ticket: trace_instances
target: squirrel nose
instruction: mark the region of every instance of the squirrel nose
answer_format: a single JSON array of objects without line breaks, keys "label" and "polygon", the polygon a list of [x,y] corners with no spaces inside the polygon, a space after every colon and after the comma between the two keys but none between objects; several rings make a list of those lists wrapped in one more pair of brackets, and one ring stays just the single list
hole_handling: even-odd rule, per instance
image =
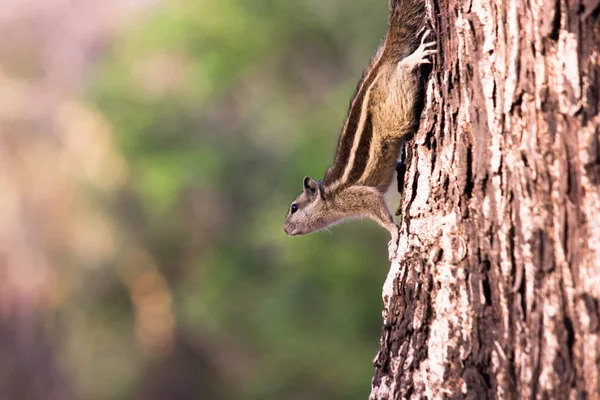
[{"label": "squirrel nose", "polygon": [[285,233],[289,236],[294,236],[296,234],[296,230],[286,225],[284,225],[283,229]]}]

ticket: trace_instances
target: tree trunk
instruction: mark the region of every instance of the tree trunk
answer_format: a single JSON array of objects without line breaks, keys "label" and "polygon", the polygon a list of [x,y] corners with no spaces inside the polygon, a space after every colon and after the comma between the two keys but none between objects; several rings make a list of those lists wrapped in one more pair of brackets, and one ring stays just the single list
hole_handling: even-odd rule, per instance
[{"label": "tree trunk", "polygon": [[442,0],[427,3],[429,18],[438,38],[438,54],[428,81],[420,129],[407,147],[411,152],[402,201],[400,256],[393,263],[383,290],[384,307],[381,347],[376,357],[371,399],[438,398],[483,398],[600,399],[600,134],[599,1],[488,0],[472,1]]}]

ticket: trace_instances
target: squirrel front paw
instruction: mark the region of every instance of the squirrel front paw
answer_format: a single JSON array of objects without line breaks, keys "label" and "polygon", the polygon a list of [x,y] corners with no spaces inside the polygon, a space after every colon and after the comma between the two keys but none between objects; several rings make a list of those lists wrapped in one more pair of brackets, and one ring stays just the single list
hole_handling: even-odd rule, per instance
[{"label": "squirrel front paw", "polygon": [[391,235],[391,239],[388,243],[388,256],[390,261],[396,260],[399,244],[399,227],[395,223],[391,223],[388,229]]},{"label": "squirrel front paw", "polygon": [[390,261],[392,261],[397,257],[398,245],[397,241],[393,239],[389,241],[388,246],[388,256]]}]

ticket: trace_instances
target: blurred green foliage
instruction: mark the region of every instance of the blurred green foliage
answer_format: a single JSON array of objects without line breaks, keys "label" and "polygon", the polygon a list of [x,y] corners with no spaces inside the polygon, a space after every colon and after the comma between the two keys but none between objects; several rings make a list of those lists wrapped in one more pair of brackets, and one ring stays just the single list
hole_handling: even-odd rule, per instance
[{"label": "blurred green foliage", "polygon": [[[334,147],[354,88],[385,32],[387,7],[385,0],[327,1],[224,0],[214,1],[175,0],[162,3],[118,35],[90,78],[89,96],[110,122],[129,169],[128,183],[114,200],[114,210],[126,232],[122,248],[141,247],[153,255],[173,294],[177,334],[220,360],[210,364],[227,390],[214,392],[213,398],[260,399],[365,399],[369,394],[373,358],[377,352],[381,320],[381,288],[387,272],[386,249],[387,233],[371,222],[355,222],[303,237],[288,238],[282,231],[283,219],[306,174],[320,179],[333,158]],[[133,312],[119,288],[105,292],[88,318],[100,325],[103,318],[111,321],[106,346],[98,346],[95,367],[119,372],[121,378],[101,388],[85,382],[87,398],[135,398],[136,384],[143,385],[157,361],[140,356],[132,344],[131,320],[117,314]],[[163,372],[190,376],[187,372],[175,369]],[[102,374],[95,370],[82,375]]]}]

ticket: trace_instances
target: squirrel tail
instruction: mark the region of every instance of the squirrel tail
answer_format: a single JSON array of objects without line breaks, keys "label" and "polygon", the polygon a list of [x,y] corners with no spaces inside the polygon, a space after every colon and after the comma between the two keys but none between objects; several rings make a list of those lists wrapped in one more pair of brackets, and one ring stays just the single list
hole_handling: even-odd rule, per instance
[{"label": "squirrel tail", "polygon": [[389,56],[398,61],[406,57],[416,50],[420,42],[420,37],[423,33],[422,29],[424,28],[426,23],[425,8],[425,0],[389,0],[389,10],[388,31],[386,38],[386,47],[390,52]]}]

